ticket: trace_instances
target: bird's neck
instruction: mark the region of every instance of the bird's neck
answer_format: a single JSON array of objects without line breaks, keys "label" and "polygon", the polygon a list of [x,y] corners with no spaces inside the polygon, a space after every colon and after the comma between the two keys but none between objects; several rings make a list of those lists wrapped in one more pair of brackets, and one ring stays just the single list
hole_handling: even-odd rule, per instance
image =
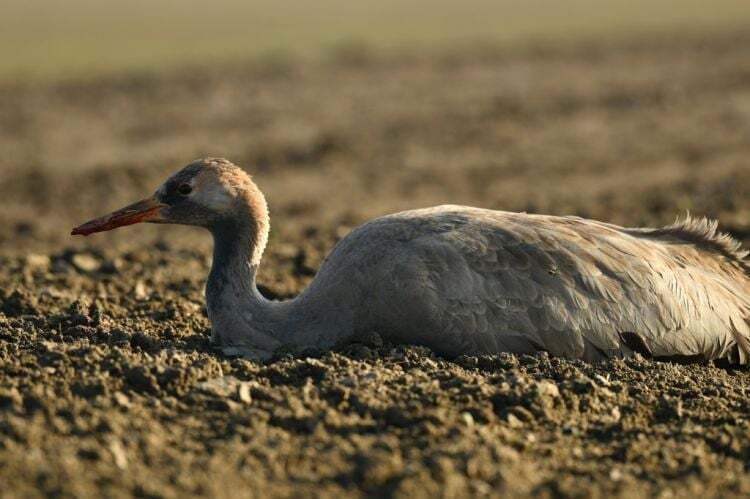
[{"label": "bird's neck", "polygon": [[269,220],[265,200],[260,192],[247,193],[246,199],[233,215],[211,227],[214,243],[213,262],[206,286],[206,299],[209,318],[212,324],[212,340],[220,346],[240,343],[254,337],[265,339],[258,344],[270,348],[279,341],[267,331],[274,321],[274,304],[262,296],[256,287],[256,275],[269,234]]},{"label": "bird's neck", "polygon": [[210,229],[214,239],[213,263],[207,286],[207,299],[216,300],[216,293],[229,291],[230,284],[233,292],[245,291],[243,294],[261,297],[255,283],[255,276],[268,240],[270,228],[270,222],[265,198],[255,184],[251,182],[239,194],[240,202],[233,212],[223,220],[213,225]]},{"label": "bird's neck", "polygon": [[206,287],[206,297],[208,312],[212,325],[212,340],[227,353],[260,358],[268,357],[277,348],[283,346],[302,348],[313,346],[318,342],[311,329],[317,321],[317,313],[310,313],[307,309],[314,309],[307,300],[297,299],[281,302],[268,300],[257,290],[256,275],[268,234],[268,220],[259,222],[255,216],[240,217],[235,221],[217,225],[212,230],[214,241],[213,261]]}]

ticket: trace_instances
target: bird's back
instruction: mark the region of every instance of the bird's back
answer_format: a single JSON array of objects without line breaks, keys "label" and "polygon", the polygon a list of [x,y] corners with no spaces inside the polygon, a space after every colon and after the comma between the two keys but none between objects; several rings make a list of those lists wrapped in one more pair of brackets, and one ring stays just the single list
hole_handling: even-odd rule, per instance
[{"label": "bird's back", "polygon": [[738,244],[716,232],[715,225],[690,219],[664,229],[629,229],[575,217],[557,217],[504,212],[456,206],[444,206],[395,214],[365,224],[339,243],[321,269],[320,284],[344,288],[362,328],[375,328],[393,340],[424,344],[443,354],[546,351],[558,356],[594,360],[638,352],[651,357],[693,360],[726,358],[733,362],[748,363],[748,338],[750,334],[750,271]]}]

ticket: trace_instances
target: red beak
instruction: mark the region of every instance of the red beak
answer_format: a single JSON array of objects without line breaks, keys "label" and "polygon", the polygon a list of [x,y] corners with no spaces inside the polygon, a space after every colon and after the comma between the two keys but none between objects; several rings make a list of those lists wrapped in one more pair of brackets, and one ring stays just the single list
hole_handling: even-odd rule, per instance
[{"label": "red beak", "polygon": [[82,235],[86,236],[94,233],[108,231],[120,227],[145,222],[155,222],[164,221],[160,214],[160,210],[168,205],[162,203],[151,197],[125,207],[102,217],[92,220],[73,229],[70,235]]}]

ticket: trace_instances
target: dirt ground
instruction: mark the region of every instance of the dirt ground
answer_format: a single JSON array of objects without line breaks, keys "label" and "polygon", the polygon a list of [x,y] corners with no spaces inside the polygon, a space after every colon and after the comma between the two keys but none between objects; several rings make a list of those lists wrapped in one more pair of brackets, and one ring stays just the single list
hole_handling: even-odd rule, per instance
[{"label": "dirt ground", "polygon": [[260,275],[264,293],[282,299],[302,290],[336,240],[367,218],[399,210],[448,202],[511,210],[581,215],[629,225],[658,225],[686,212],[721,218],[723,229],[750,243],[750,33],[726,33],[713,36],[676,36],[626,42],[533,47],[502,50],[463,47],[450,53],[385,57],[353,45],[316,64],[288,59],[159,73],[123,74],[107,78],[46,83],[11,82],[0,85],[0,456],[0,497],[130,496],[350,496],[451,497],[477,495],[721,497],[750,495],[750,371],[632,360],[593,365],[541,356],[506,355],[441,359],[423,348],[382,344],[378,339],[305,358],[281,356],[266,364],[222,357],[210,348],[202,292],[211,252],[207,235],[187,228],[140,226],[78,240],[68,236],[71,226],[149,194],[168,174],[198,156],[225,156],[248,169],[269,198],[273,233]]}]

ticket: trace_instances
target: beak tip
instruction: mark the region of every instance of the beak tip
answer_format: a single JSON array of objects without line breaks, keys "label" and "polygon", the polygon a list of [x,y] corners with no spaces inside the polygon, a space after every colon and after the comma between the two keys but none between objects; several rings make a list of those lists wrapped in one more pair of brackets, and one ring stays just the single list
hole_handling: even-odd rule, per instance
[{"label": "beak tip", "polygon": [[159,210],[166,206],[153,198],[149,198],[138,202],[99,218],[87,222],[72,229],[70,234],[73,236],[79,235],[86,236],[99,232],[108,231],[116,228],[143,222],[159,220]]},{"label": "beak tip", "polygon": [[98,231],[92,229],[88,223],[83,225],[75,227],[71,230],[70,235],[73,236],[82,236],[86,237]]}]

